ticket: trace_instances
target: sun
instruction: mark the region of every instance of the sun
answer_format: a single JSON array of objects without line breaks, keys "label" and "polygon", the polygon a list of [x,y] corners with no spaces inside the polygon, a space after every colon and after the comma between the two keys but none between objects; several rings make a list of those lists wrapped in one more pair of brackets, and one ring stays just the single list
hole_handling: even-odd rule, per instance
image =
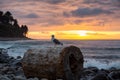
[{"label": "sun", "polygon": [[87,36],[87,31],[83,30],[79,31],[77,31],[77,34],[81,36]]}]

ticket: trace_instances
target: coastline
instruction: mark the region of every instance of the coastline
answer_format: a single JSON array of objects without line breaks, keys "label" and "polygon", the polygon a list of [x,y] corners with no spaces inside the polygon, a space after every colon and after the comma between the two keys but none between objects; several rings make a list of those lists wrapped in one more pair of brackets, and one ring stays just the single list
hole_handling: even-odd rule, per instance
[{"label": "coastline", "polygon": [[7,37],[3,38],[5,37],[0,37],[0,41],[10,41],[23,40],[33,40],[35,39],[27,38],[28,37],[23,38],[15,37],[16,38],[12,37],[14,38],[10,37]]},{"label": "coastline", "polygon": [[[41,76],[41,79],[40,79],[35,76],[27,77],[24,72],[22,64],[23,58],[19,56],[17,56],[17,58],[12,57],[10,56],[6,53],[4,53],[0,52],[0,80],[4,80],[2,79],[7,80],[44,80]],[[82,73],[79,80],[120,80],[120,75],[119,77],[120,71],[120,69],[115,69],[117,68],[112,67],[109,69],[98,69],[97,67],[91,66],[92,67],[83,68]],[[30,73],[32,73],[31,71]],[[58,80],[57,78],[56,80]],[[62,78],[61,80],[63,80]]]}]

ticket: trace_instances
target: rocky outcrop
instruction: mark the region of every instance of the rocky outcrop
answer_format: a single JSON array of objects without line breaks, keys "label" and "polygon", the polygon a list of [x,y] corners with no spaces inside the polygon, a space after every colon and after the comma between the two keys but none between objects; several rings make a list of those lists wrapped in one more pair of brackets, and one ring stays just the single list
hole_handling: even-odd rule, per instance
[{"label": "rocky outcrop", "polygon": [[32,78],[26,79],[26,77],[24,75],[23,70],[21,64],[21,59],[22,59],[19,55],[17,58],[11,57],[7,54],[7,50],[3,48],[0,48],[0,80],[40,80],[37,78]]},{"label": "rocky outcrop", "polygon": [[81,71],[83,68],[83,56],[79,48],[78,48],[74,46],[69,46],[71,47],[67,47],[63,49],[64,48],[58,47],[55,48],[51,47],[47,47],[43,49],[31,49],[26,52],[23,58],[22,63],[23,69],[26,77],[38,77],[39,79],[42,78],[48,78],[50,80],[56,80],[58,78],[66,78],[68,80],[79,80],[80,75]]}]

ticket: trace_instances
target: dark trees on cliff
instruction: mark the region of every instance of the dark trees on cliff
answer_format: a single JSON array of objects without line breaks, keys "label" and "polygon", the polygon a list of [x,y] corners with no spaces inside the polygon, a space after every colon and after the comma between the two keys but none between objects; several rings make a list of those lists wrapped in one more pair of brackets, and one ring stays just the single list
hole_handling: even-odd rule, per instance
[{"label": "dark trees on cliff", "polygon": [[14,19],[14,18],[10,12],[8,11],[4,13],[5,12],[0,11],[0,37],[19,37],[23,38],[27,36],[26,35],[28,31],[28,27],[25,25],[20,26],[18,23],[17,19]]}]

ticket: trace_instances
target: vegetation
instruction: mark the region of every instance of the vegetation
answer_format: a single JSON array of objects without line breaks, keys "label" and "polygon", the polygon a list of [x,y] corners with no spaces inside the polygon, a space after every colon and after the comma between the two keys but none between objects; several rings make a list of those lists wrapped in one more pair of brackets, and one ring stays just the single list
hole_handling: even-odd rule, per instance
[{"label": "vegetation", "polygon": [[26,38],[26,35],[28,31],[28,27],[25,25],[21,25],[21,27],[18,23],[17,19],[14,19],[14,18],[10,12],[8,11],[4,13],[3,11],[0,11],[0,37],[15,37],[22,38]]}]

